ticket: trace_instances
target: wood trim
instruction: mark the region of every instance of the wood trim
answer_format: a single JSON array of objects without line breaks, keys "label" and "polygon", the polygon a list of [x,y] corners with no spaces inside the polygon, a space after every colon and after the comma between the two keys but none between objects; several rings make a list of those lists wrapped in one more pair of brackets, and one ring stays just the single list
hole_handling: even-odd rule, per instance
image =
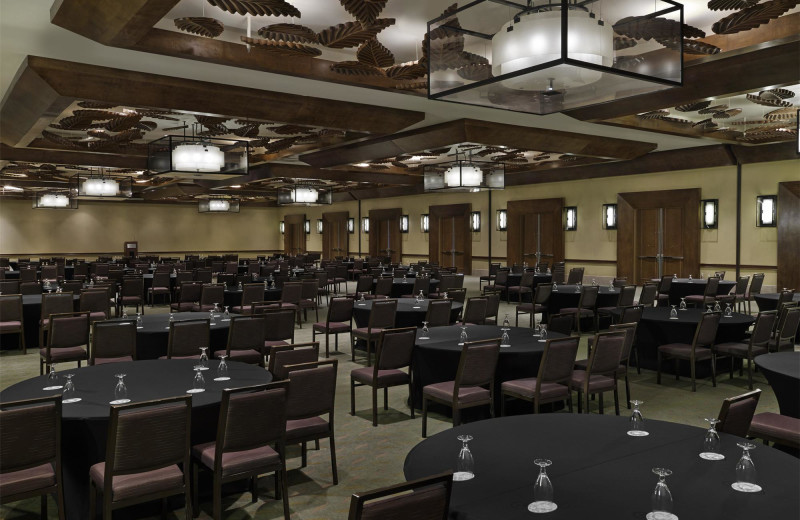
[{"label": "wood trim", "polygon": [[551,231],[553,238],[553,257],[545,259],[552,265],[556,262],[563,261],[565,256],[563,217],[564,198],[550,198],[548,199],[514,200],[507,202],[508,221],[507,242],[507,264],[516,263],[521,264],[526,261],[523,257],[524,252],[520,249],[522,238],[522,226],[520,221],[527,213],[551,213],[553,218],[553,227]]},{"label": "wood trim", "polygon": [[463,266],[463,273],[467,275],[472,275],[472,242],[471,231],[469,230],[470,214],[472,210],[472,203],[465,204],[457,204],[430,206],[428,209],[430,221],[429,246],[428,261],[436,261],[440,258],[443,245],[441,243],[441,219],[445,217],[456,217],[460,219],[457,225],[461,226],[464,233],[463,255],[464,259]]},{"label": "wood trim", "polygon": [[[776,270],[778,266],[772,265],[741,265],[739,266],[741,269],[754,270]],[[721,267],[727,269],[736,270],[736,264],[712,263],[702,263],[698,265],[702,268],[715,267]]]},{"label": "wood trim", "polygon": [[617,264],[617,260],[609,260],[587,259],[574,259],[568,258],[564,260],[567,263],[574,263],[593,264],[604,265],[613,264]]},{"label": "wood trim", "polygon": [[781,182],[778,187],[777,228],[778,241],[777,248],[777,265],[778,271],[777,286],[796,289],[800,289],[800,181],[793,182]]},{"label": "wood trim", "polygon": [[[278,254],[283,253],[283,250],[271,249],[258,249],[256,250],[234,250],[221,251],[199,250],[161,251],[139,251],[139,255],[151,255],[157,253],[161,256],[168,255],[201,254],[212,254],[216,255],[248,253],[246,254],[257,253]],[[27,252],[21,253],[6,253],[0,254],[0,257],[39,257],[46,256],[50,257],[55,256],[114,256],[123,257],[118,250],[111,252],[49,252],[31,253]]]}]

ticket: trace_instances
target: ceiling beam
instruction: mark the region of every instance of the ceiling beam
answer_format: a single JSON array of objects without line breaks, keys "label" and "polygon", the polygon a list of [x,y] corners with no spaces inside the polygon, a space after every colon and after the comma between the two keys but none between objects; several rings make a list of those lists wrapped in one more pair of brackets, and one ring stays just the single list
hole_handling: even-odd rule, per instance
[{"label": "ceiling beam", "polygon": [[0,143],[0,160],[72,165],[131,169],[138,170],[146,170],[148,166],[146,157],[136,156],[127,156],[112,154],[95,153],[79,151],[55,150],[48,150],[29,148],[15,148]]}]

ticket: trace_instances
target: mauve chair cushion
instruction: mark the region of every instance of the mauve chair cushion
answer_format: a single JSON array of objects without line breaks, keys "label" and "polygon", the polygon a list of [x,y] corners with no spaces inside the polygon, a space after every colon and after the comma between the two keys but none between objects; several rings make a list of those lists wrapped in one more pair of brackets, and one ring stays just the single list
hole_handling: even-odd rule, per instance
[{"label": "mauve chair cushion", "polygon": [[[658,347],[659,351],[670,356],[689,359],[691,356],[691,352],[692,348],[690,344],[676,343],[671,344],[666,344]],[[710,359],[712,354],[710,348],[698,347],[695,352],[695,360],[701,360]]]},{"label": "mauve chair cushion", "polygon": [[271,340],[267,340],[264,345],[267,349],[272,346],[276,346],[289,345],[289,343],[285,341],[281,340],[277,340],[273,341]]},{"label": "mauve chair cushion", "polygon": [[[223,453],[222,458],[222,477],[240,473],[246,472],[262,468],[269,468],[273,467],[277,469],[281,467],[281,460],[279,454],[269,446],[265,446],[252,449]],[[204,465],[213,470],[215,462],[215,457],[216,441],[206,443],[197,445],[192,448],[193,455],[201,461]]]},{"label": "mauve chair cushion", "polygon": [[[589,359],[583,359],[581,360],[577,360],[573,366],[577,369],[585,370],[587,368]],[[620,364],[618,370],[620,373],[624,373],[627,369],[626,365],[622,364]]]},{"label": "mauve chair cushion", "polygon": [[[475,386],[459,387],[458,404],[468,404],[488,400],[490,396],[489,390]],[[424,386],[423,391],[423,395],[428,395],[444,401],[452,401],[455,383],[453,380]]]},{"label": "mauve chair cushion", "polygon": [[328,422],[320,417],[314,417],[310,418],[293,420],[287,420],[286,431],[286,440],[288,444],[294,439],[305,438],[311,436],[325,436],[329,434],[330,430]]},{"label": "mauve chair cushion", "polygon": [[0,474],[0,495],[5,496],[27,492],[52,486],[56,483],[54,469],[50,463],[23,470]]},{"label": "mauve chair cushion", "polygon": [[[88,359],[87,351],[82,347],[66,347],[64,348],[54,348],[50,350],[50,360],[54,362],[76,361]],[[46,358],[47,353],[47,349],[43,348],[39,350],[41,358]]]},{"label": "mauve chair cushion", "polygon": [[[732,342],[734,343],[724,343],[715,345],[714,350],[721,353],[738,355],[745,358],[748,354],[749,345],[745,343]],[[766,354],[768,351],[766,347],[758,346],[753,346],[752,353],[753,357],[763,354]]]},{"label": "mauve chair cushion", "polygon": [[0,333],[7,331],[15,331],[20,329],[21,325],[21,321],[4,321],[0,323]]},{"label": "mauve chair cushion", "polygon": [[[599,375],[592,375],[589,382],[589,391],[592,392],[604,390],[612,390],[615,386],[615,379],[611,377]],[[572,373],[571,384],[573,388],[583,389],[587,374],[586,371],[581,370],[577,370]]]},{"label": "mauve chair cushion", "polygon": [[749,429],[749,435],[756,437],[767,437],[771,439],[781,439],[787,441],[786,443],[795,446],[800,446],[800,419],[771,412],[763,412],[753,416]]},{"label": "mauve chair cushion", "polygon": [[133,361],[132,356],[120,356],[122,357],[104,358],[95,358],[94,364],[97,365],[120,362]]},{"label": "mauve chair cushion", "polygon": [[[511,391],[517,394],[530,398],[534,398],[537,378],[527,378],[502,382],[501,389],[504,391]],[[556,399],[562,397],[566,398],[569,394],[569,388],[565,385],[554,383],[542,383],[540,390],[540,399]]]},{"label": "mauve chair cushion", "polygon": [[[165,490],[183,487],[184,475],[176,464],[167,467],[155,470],[132,474],[114,476],[112,482],[112,501],[119,501]],[[94,464],[90,469],[90,477],[99,488],[103,490],[105,462]]]},{"label": "mauve chair cushion", "polygon": [[364,327],[362,328],[355,328],[352,332],[355,336],[365,337],[369,334],[373,335],[379,335],[383,329],[379,328],[372,328]]},{"label": "mauve chair cushion", "polygon": [[[346,332],[350,330],[350,325],[347,323],[336,322],[332,322],[327,325],[327,330],[332,333],[335,332]],[[326,322],[318,322],[313,324],[313,330],[325,333],[326,329]]]},{"label": "mauve chair cushion", "polygon": [[[406,372],[396,369],[378,370],[378,375],[377,382],[379,386],[394,386],[408,383],[410,377]],[[372,385],[374,376],[374,367],[365,367],[363,368],[355,369],[351,371],[351,378],[360,383],[367,385]]]}]

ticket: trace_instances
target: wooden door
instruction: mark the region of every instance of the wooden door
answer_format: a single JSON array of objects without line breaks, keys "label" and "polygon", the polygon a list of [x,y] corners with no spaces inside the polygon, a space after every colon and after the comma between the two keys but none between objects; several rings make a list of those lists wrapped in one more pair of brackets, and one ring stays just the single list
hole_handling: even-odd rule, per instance
[{"label": "wooden door", "polygon": [[659,263],[661,267],[661,275],[676,274],[681,278],[690,275],[699,276],[700,228],[699,213],[700,189],[686,189],[618,194],[617,271],[617,276],[625,277],[638,283],[643,283],[659,276]]},{"label": "wooden door", "polygon": [[777,219],[777,288],[785,287],[800,290],[800,240],[800,182],[784,182],[779,184],[778,192]]},{"label": "wooden door", "polygon": [[564,233],[562,224],[563,198],[549,199],[525,200],[508,202],[508,230],[507,261],[508,265],[527,263],[534,266],[539,261],[546,262],[551,266],[556,262],[564,260]]},{"label": "wooden door", "polygon": [[472,239],[469,225],[472,208],[471,204],[452,204],[454,205],[430,206],[429,211],[430,234],[429,239],[429,259],[433,262],[437,262],[444,267],[456,267],[459,273],[471,274],[472,262]]},{"label": "wooden door", "polygon": [[400,218],[402,214],[402,208],[394,208],[390,209],[370,210],[369,215],[370,222],[369,245],[369,253],[371,257],[390,257],[392,263],[400,263],[402,260],[402,241],[400,231]]},{"label": "wooden door", "polygon": [[305,254],[306,250],[306,235],[304,227],[305,217],[304,213],[299,215],[286,215],[284,218],[284,254],[289,255]]},{"label": "wooden door", "polygon": [[347,221],[350,213],[346,212],[333,212],[323,213],[322,259],[334,259],[338,257],[348,256],[349,235],[347,229]]}]

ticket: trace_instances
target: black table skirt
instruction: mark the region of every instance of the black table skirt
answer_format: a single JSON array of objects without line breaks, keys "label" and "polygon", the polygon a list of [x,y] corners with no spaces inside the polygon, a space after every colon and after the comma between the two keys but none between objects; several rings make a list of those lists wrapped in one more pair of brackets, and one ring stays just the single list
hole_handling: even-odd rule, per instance
[{"label": "black table skirt", "polygon": [[[704,294],[707,279],[696,279],[691,282],[684,278],[680,278],[676,281],[672,281],[669,292],[669,304],[679,305],[681,298],[691,295],[700,295]],[[735,286],[737,282],[722,280],[718,284],[717,295],[724,295],[729,293]]]},{"label": "black table skirt", "polygon": [[[65,507],[69,519],[88,519],[89,499],[89,468],[94,464],[104,460],[108,430],[109,405],[116,383],[115,373],[125,373],[129,396],[134,402],[183,395],[193,384],[195,360],[151,360],[109,364],[64,371],[75,374],[73,380],[81,402],[63,405],[62,434],[62,455]],[[209,364],[210,370],[204,371],[206,391],[192,396],[192,408],[191,443],[196,444],[215,440],[222,389],[268,383],[273,379],[269,372],[257,366],[234,362],[229,363],[230,381],[215,382],[217,361],[211,360]],[[39,376],[13,385],[0,393],[0,399],[4,402],[48,395],[41,389],[47,385],[46,376]]]},{"label": "black table skirt", "polygon": [[755,363],[763,372],[777,398],[781,414],[793,417],[800,418],[800,352],[778,352],[755,357]]},{"label": "black table skirt", "polygon": [[[752,453],[763,492],[741,494],[730,487],[735,480],[735,466],[742,452],[735,444],[742,439],[721,433],[721,451],[727,457],[721,461],[706,461],[698,457],[704,435],[702,428],[648,419],[644,405],[645,428],[651,435],[637,438],[626,436],[629,418],[610,415],[544,414],[502,418],[468,424],[439,433],[417,444],[406,457],[404,468],[405,479],[412,480],[454,469],[461,443],[457,435],[473,435],[469,445],[475,461],[475,478],[465,482],[454,482],[450,506],[450,518],[461,520],[528,520],[540,516],[555,520],[565,519],[642,520],[650,509],[650,496],[659,478],[650,471],[655,467],[666,467],[674,472],[666,481],[673,496],[675,514],[682,519],[738,520],[799,518],[800,512],[797,490],[800,486],[797,458],[760,444]],[[538,471],[534,458],[547,458],[553,462],[546,470],[553,484],[556,510],[545,515],[528,513],[527,506],[533,499],[533,487]]]},{"label": "black table skirt", "polygon": [[[224,292],[224,306],[228,306],[230,307],[242,305],[242,297],[243,291],[232,287],[230,288],[226,288]],[[263,296],[264,301],[273,301],[280,300],[281,294],[281,290],[276,288],[274,289],[265,289]]]},{"label": "black table skirt", "polygon": [[[399,298],[395,321],[395,327],[420,327],[425,318],[430,300],[426,298],[423,302],[417,303],[413,298]],[[355,301],[353,317],[357,327],[367,327],[372,306],[373,300],[366,300],[363,302]],[[451,309],[450,321],[453,323],[457,320],[463,306],[461,303],[454,302]],[[420,307],[416,310],[414,307]]]},{"label": "black table skirt", "polygon": [[[408,295],[412,294],[415,280],[413,277],[407,277],[406,282],[401,278],[394,278],[392,283],[391,298],[399,298],[404,295]],[[430,279],[430,292],[435,292],[440,282],[438,279]],[[374,291],[377,279],[373,279],[373,286],[371,291],[374,295]]]}]

